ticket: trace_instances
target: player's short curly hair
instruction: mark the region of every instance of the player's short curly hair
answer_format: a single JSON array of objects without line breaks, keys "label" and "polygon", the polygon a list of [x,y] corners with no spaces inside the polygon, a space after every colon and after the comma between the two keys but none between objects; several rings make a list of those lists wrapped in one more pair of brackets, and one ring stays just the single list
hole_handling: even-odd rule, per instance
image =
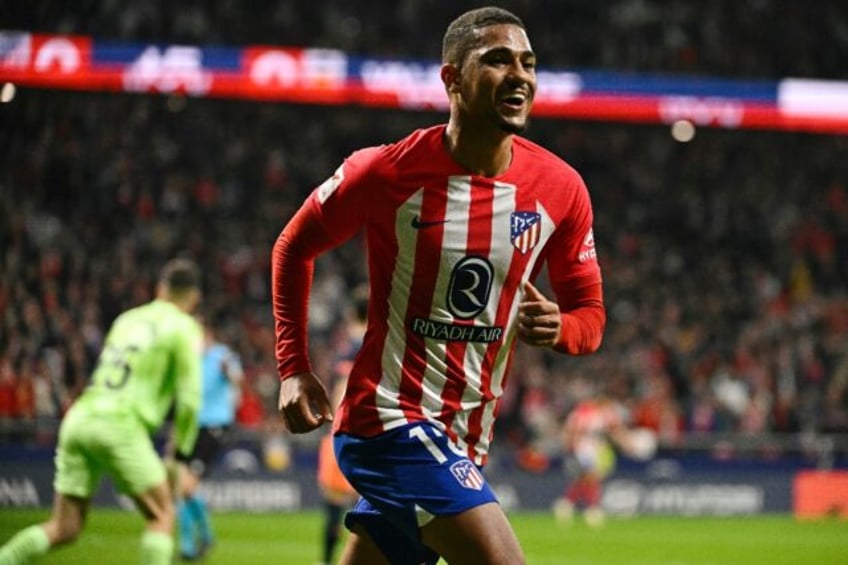
[{"label": "player's short curly hair", "polygon": [[450,23],[443,38],[442,51],[442,62],[459,66],[463,63],[468,53],[475,45],[479,37],[477,30],[491,25],[510,24],[526,29],[523,22],[519,17],[504,9],[490,6],[472,10],[464,13]]},{"label": "player's short curly hair", "polygon": [[159,275],[159,282],[167,287],[171,292],[179,294],[192,289],[199,289],[201,285],[201,272],[199,267],[194,261],[184,258],[178,258],[168,261],[162,268]]}]

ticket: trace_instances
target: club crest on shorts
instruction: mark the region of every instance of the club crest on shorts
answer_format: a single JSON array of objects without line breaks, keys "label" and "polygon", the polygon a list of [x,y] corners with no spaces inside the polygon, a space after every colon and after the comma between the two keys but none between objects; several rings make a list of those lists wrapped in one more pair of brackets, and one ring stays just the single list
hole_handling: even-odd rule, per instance
[{"label": "club crest on shorts", "polygon": [[461,486],[465,488],[480,491],[483,487],[485,481],[482,475],[475,465],[469,459],[463,459],[451,465],[450,470]]},{"label": "club crest on shorts", "polygon": [[510,238],[513,246],[523,254],[534,248],[539,241],[541,232],[541,214],[534,212],[518,211],[520,212],[512,212],[510,218]]}]

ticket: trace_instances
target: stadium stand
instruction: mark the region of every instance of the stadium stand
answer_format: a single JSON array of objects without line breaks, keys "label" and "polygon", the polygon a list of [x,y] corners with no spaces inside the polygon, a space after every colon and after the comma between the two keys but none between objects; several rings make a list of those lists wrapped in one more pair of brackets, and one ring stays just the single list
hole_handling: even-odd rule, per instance
[{"label": "stadium stand", "polygon": [[[636,421],[659,431],[664,446],[696,433],[848,432],[848,139],[837,136],[700,129],[692,144],[675,143],[665,127],[535,120],[528,134],[572,162],[585,176],[595,205],[597,247],[604,271],[609,324],[600,354],[576,361],[521,349],[503,407],[502,432],[516,445],[542,441],[593,380],[602,379],[625,395]],[[119,311],[149,299],[156,266],[177,251],[188,249],[209,273],[206,301],[216,319],[229,320],[223,336],[242,354],[249,386],[263,404],[250,412],[275,419],[276,387],[269,299],[269,253],[279,229],[303,199],[353,148],[395,139],[414,127],[443,121],[440,114],[128,95],[23,90],[12,104],[0,106],[0,359],[0,441],[51,443],[55,422],[84,385],[107,326]],[[667,10],[648,0],[626,0],[608,4],[511,2],[535,33],[540,58],[554,65],[747,77],[800,76],[846,78],[848,19],[838,2],[808,3],[798,8],[806,26],[790,26],[779,5],[761,2],[676,3]],[[396,2],[343,3],[258,2],[248,10],[230,1],[119,5],[84,1],[73,15],[45,3],[30,11],[14,3],[2,9],[6,27],[127,39],[324,46],[377,55],[430,56],[439,51],[435,30],[468,3]],[[310,327],[318,366],[332,357],[335,327],[349,290],[364,280],[362,249],[354,242],[318,264]],[[543,23],[552,13],[561,14],[568,33]],[[602,20],[606,36],[596,34]]]}]

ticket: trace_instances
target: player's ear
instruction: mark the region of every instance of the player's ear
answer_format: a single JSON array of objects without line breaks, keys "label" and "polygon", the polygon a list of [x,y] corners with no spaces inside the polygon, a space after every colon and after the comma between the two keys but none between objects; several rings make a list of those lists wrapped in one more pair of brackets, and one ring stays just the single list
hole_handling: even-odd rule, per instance
[{"label": "player's ear", "polygon": [[445,87],[448,93],[459,93],[459,79],[460,77],[459,70],[455,65],[448,63],[442,65],[440,72],[440,76]]}]

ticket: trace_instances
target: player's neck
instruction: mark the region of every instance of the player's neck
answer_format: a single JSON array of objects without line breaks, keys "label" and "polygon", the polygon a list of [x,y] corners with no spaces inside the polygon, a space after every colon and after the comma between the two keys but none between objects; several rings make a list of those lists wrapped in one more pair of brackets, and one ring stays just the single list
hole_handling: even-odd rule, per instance
[{"label": "player's neck", "polygon": [[509,167],[512,157],[512,135],[504,132],[483,132],[478,128],[460,127],[452,122],[447,126],[443,140],[447,151],[457,163],[472,174],[488,177],[494,177],[503,174]]},{"label": "player's neck", "polygon": [[159,288],[155,298],[158,300],[170,303],[177,307],[180,310],[186,313],[191,314],[194,310],[198,302],[192,294],[174,294],[163,288]]}]

